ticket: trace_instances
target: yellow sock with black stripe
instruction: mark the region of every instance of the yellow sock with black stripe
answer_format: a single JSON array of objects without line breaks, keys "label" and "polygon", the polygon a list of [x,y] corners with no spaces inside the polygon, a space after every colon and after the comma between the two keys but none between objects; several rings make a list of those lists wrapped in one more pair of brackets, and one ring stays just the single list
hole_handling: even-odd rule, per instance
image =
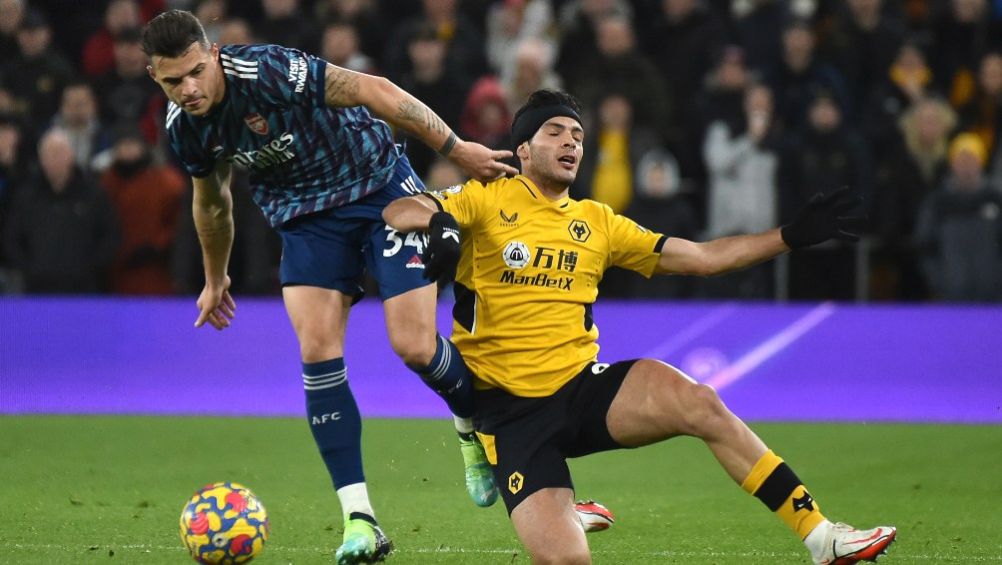
[{"label": "yellow sock with black stripe", "polygon": [[784,461],[770,450],[758,460],[741,485],[743,489],[761,500],[769,509],[775,513],[803,540],[819,524],[825,520],[818,505],[797,476]]}]

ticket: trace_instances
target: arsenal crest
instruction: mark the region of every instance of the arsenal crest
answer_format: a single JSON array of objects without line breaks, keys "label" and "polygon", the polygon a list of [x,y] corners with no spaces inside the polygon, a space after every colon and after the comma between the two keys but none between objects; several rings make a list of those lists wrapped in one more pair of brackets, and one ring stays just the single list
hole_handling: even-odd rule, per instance
[{"label": "arsenal crest", "polygon": [[269,129],[267,120],[258,113],[253,113],[248,115],[244,118],[246,125],[255,133],[261,135],[267,135]]}]

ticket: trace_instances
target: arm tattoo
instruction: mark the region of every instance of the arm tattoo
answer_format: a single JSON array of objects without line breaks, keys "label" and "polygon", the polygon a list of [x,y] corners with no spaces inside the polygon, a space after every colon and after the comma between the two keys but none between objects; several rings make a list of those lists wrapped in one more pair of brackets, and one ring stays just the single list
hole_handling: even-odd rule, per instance
[{"label": "arm tattoo", "polygon": [[325,74],[325,100],[329,105],[340,107],[356,105],[356,99],[359,88],[359,78],[357,74],[347,70],[328,65]]},{"label": "arm tattoo", "polygon": [[411,100],[406,99],[399,102],[397,117],[402,120],[406,120],[418,124],[423,125],[426,130],[437,133],[444,133],[449,130],[445,123],[430,109]]},{"label": "arm tattoo", "polygon": [[399,104],[397,117],[403,120],[407,120],[416,122],[420,120],[420,112],[418,106],[409,100],[402,100]]}]

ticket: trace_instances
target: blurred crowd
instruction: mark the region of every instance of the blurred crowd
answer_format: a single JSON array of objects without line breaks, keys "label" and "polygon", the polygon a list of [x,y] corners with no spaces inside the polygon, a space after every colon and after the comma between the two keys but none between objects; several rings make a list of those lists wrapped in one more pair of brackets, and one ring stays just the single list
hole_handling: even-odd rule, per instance
[{"label": "blurred crowd", "polygon": [[[200,17],[211,40],[221,43],[274,43],[302,49],[343,67],[386,76],[425,102],[464,138],[507,149],[511,115],[536,88],[562,88],[582,100],[586,128],[585,161],[571,195],[601,201],[655,231],[696,240],[760,231],[785,222],[812,194],[848,185],[859,193],[870,224],[862,246],[830,245],[791,255],[779,271],[771,264],[717,279],[665,278],[651,282],[613,269],[603,282],[605,295],[622,297],[768,298],[816,299],[999,301],[1002,292],[1002,0],[0,0],[0,293],[195,294],[202,286],[200,251],[190,216],[191,187],[164,141],[165,98],[147,73],[141,42],[141,26],[164,8],[190,9]],[[276,293],[279,244],[247,194],[245,176],[236,175],[234,189],[237,235],[231,269],[236,294]],[[415,140],[406,151],[429,188],[464,182],[458,170]]]}]

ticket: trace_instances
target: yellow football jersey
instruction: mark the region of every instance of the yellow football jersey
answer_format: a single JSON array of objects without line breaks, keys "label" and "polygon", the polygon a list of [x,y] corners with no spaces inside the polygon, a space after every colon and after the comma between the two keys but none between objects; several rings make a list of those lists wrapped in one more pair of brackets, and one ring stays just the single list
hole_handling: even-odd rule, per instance
[{"label": "yellow football jersey", "polygon": [[477,387],[499,387],[517,396],[536,397],[552,394],[598,356],[598,331],[591,319],[591,306],[597,298],[597,286],[605,270],[611,266],[625,267],[650,277],[655,268],[664,238],[613,212],[608,206],[589,200],[549,200],[524,175],[483,184],[476,180],[441,191],[426,193],[443,209],[454,216],[461,228],[463,251],[457,272],[453,340],[477,378]]}]

